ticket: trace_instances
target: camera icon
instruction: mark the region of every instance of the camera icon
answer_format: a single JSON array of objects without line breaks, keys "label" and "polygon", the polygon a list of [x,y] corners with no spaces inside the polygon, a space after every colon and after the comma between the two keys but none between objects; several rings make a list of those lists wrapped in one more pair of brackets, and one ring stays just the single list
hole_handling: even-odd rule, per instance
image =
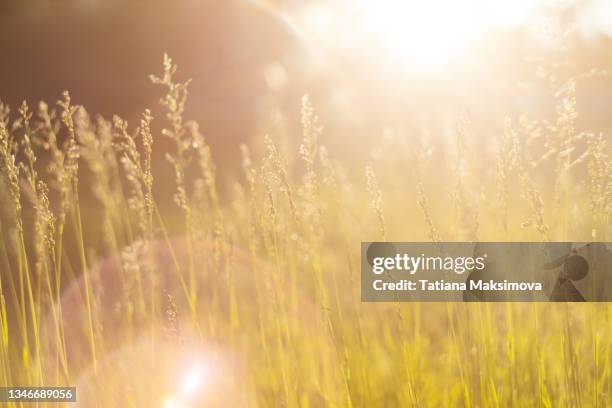
[{"label": "camera icon", "polygon": [[589,243],[571,250],[568,254],[542,266],[545,271],[552,271],[555,278],[550,290],[549,297],[550,302],[579,302],[584,301],[599,302],[612,301],[612,285],[609,281],[612,277],[612,253],[604,243]]}]

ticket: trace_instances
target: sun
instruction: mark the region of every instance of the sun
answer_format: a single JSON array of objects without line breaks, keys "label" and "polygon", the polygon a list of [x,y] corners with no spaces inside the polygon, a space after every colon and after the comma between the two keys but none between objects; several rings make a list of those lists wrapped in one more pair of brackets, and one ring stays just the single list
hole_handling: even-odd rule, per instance
[{"label": "sun", "polygon": [[[313,2],[302,15],[308,32],[306,38],[312,34],[318,35],[316,45],[339,45],[346,48],[347,44],[355,51],[372,55],[375,50],[382,51],[387,58],[395,62],[400,62],[415,69],[428,70],[443,66],[450,62],[467,56],[479,41],[495,30],[512,28],[527,22],[537,8],[556,0],[372,0],[339,0]],[[357,40],[351,41],[349,37]]]},{"label": "sun", "polygon": [[476,38],[479,30],[478,17],[471,8],[462,7],[459,1],[442,1],[438,0],[422,1],[381,0],[377,1],[359,0],[357,4],[358,11],[364,23],[364,28],[369,35],[374,45],[381,47],[391,55],[411,64],[422,68],[426,68],[438,65],[465,52],[468,47]]}]

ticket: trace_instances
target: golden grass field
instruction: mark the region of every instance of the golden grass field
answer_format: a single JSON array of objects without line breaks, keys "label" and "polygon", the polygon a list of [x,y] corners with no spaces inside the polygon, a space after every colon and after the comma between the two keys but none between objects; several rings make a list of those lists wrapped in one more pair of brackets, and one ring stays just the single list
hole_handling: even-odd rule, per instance
[{"label": "golden grass field", "polygon": [[[148,110],[137,124],[92,117],[65,93],[57,104],[0,108],[0,256],[2,307],[0,359],[0,385],[77,385],[79,407],[194,407],[207,406],[394,407],[610,407],[612,399],[612,307],[608,304],[471,303],[361,303],[359,255],[361,241],[609,241],[612,210],[612,149],[607,137],[578,127],[574,80],[567,81],[556,96],[558,109],[554,120],[525,117],[506,120],[485,144],[472,134],[478,123],[459,119],[450,140],[429,135],[392,133],[372,141],[370,161],[352,162],[326,148],[327,133],[308,97],[302,98],[302,137],[264,137],[240,146],[242,174],[229,178],[217,170],[213,152],[196,124],[185,117],[189,86],[166,56],[162,73],[150,79],[166,94],[161,100],[166,116],[153,118]],[[176,183],[158,187],[152,161],[167,159]],[[168,151],[156,151],[160,139],[173,143]],[[174,206],[159,206],[160,199],[173,195]]]}]

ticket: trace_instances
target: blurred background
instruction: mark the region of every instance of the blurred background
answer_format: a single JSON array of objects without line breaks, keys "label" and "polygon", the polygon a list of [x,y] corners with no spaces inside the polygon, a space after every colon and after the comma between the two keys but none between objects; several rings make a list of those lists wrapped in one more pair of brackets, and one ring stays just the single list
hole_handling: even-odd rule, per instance
[{"label": "blurred background", "polygon": [[[361,162],[384,160],[383,147],[399,137],[414,142],[429,137],[438,147],[432,160],[444,161],[444,146],[455,139],[458,123],[469,124],[470,145],[493,152],[496,137],[503,133],[506,117],[517,123],[523,117],[554,123],[570,88],[576,97],[576,128],[609,133],[612,105],[608,104],[612,82],[607,72],[612,48],[612,4],[603,0],[427,1],[369,0],[303,1],[229,0],[126,1],[108,0],[4,0],[0,8],[0,100],[16,110],[24,98],[34,107],[42,99],[53,105],[63,90],[70,90],[74,103],[85,106],[92,115],[125,117],[133,130],[147,107],[153,110],[154,164],[160,207],[175,208],[168,190],[174,184],[172,168],[162,155],[173,146],[168,138],[157,136],[166,123],[159,99],[164,91],[150,83],[149,74],[159,72],[163,54],[167,52],[179,66],[178,80],[192,79],[185,118],[196,120],[211,149],[220,179],[233,180],[241,176],[239,143],[263,140],[264,133],[287,149],[296,149],[303,138],[300,110],[302,96],[308,93],[323,126],[326,147],[353,172],[362,172]],[[261,141],[252,147],[264,149]]]},{"label": "blurred background", "polygon": [[[237,143],[275,128],[298,133],[300,96],[309,92],[329,134],[349,135],[356,140],[377,138],[390,130],[413,131],[425,127],[434,132],[448,127],[444,116],[476,115],[475,122],[502,125],[504,115],[553,115],[555,103],[550,98],[570,76],[582,76],[577,88],[582,121],[603,129],[612,109],[607,102],[611,82],[605,74],[585,75],[609,62],[612,28],[612,4],[604,0],[441,1],[331,1],[181,0],[173,1],[59,0],[4,0],[0,5],[0,99],[12,106],[18,106],[25,97],[31,105],[42,99],[53,103],[68,88],[76,102],[107,118],[117,113],[134,125],[145,107],[158,108],[159,90],[151,86],[147,75],[157,71],[164,51],[169,53],[180,66],[181,78],[193,78],[187,116],[198,121],[222,167],[238,158]],[[344,140],[329,139],[330,146],[343,147]]]},{"label": "blurred background", "polygon": [[[551,305],[369,304],[359,301],[359,241],[604,241],[610,238],[612,213],[611,114],[612,1],[606,0],[343,0],[329,1],[199,0],[0,0],[0,100],[13,110],[1,123],[0,259],[0,292],[11,294],[1,320],[4,342],[0,342],[0,385],[23,377],[33,384],[48,376],[78,379],[91,386],[91,397],[121,398],[135,388],[145,400],[153,399],[154,378],[167,385],[192,373],[180,364],[167,370],[152,366],[152,351],[170,365],[177,363],[181,335],[206,341],[186,348],[188,360],[220,345],[223,352],[213,365],[234,374],[236,384],[213,388],[224,398],[252,394],[263,406],[387,406],[604,406],[612,392],[612,311],[605,303],[572,307]],[[70,124],[36,127],[34,152],[28,156],[28,127],[17,112],[24,98],[35,113],[40,99],[56,108],[64,90],[92,116],[126,118],[133,133],[147,108],[152,109],[153,169],[149,172],[147,131],[131,138],[121,132],[121,124],[89,123],[83,110],[76,112],[80,164],[78,175],[66,176],[75,166]],[[196,120],[211,149],[183,127],[173,141],[160,133],[170,127],[159,101],[167,89],[152,84],[148,74],[161,75],[164,52],[179,66],[173,84],[191,78],[185,118]],[[51,339],[51,366],[40,356],[39,333]],[[117,370],[114,354],[119,348],[126,364]],[[44,150],[57,135],[62,149]],[[25,179],[37,168],[41,184]],[[36,293],[25,293],[31,276]],[[178,157],[176,169],[164,156]],[[140,273],[152,279],[141,286]],[[30,318],[48,311],[47,319]]]}]

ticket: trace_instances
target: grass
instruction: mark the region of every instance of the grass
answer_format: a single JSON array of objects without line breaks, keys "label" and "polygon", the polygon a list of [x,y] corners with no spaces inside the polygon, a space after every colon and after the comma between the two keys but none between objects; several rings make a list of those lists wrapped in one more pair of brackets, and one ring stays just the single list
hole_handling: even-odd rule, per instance
[{"label": "grass", "polygon": [[[544,406],[606,406],[612,399],[612,308],[607,304],[371,304],[359,302],[359,243],[372,240],[604,241],[609,239],[612,208],[612,151],[606,137],[578,129],[574,81],[569,81],[558,96],[557,117],[548,120],[523,117],[505,122],[501,134],[483,142],[474,123],[460,122],[451,141],[416,135],[395,135],[380,142],[370,163],[355,163],[334,155],[324,147],[326,135],[309,98],[302,99],[303,138],[297,147],[294,140],[254,140],[251,146],[242,145],[242,174],[237,181],[218,173],[210,149],[195,123],[184,118],[189,83],[176,80],[176,66],[165,56],[162,74],[150,78],[167,92],[161,101],[167,115],[160,135],[152,131],[153,115],[146,110],[136,129],[120,118],[93,119],[65,93],[54,109],[42,103],[33,111],[24,103],[14,115],[3,104],[0,110],[0,233],[1,307],[0,385],[78,385],[78,401],[85,407],[204,406]],[[165,155],[174,175],[174,186],[156,185],[153,163]],[[162,137],[172,142],[171,152],[157,152],[154,145]],[[161,207],[159,197],[172,193],[175,207]],[[192,392],[189,383],[198,384],[199,392]]]}]

